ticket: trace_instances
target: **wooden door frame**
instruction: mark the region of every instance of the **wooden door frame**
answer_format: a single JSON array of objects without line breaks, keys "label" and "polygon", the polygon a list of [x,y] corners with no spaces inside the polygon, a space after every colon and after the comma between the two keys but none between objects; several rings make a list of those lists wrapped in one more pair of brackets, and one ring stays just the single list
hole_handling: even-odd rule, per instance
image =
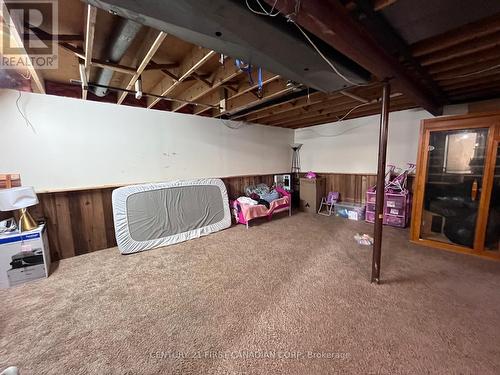
[{"label": "wooden door frame", "polygon": [[[484,242],[489,211],[489,203],[492,189],[496,157],[496,150],[495,146],[500,138],[500,112],[453,116],[435,118],[421,121],[420,135],[417,159],[417,167],[410,234],[410,241],[417,244],[435,248],[496,259],[500,260],[500,254],[491,253],[484,250]],[[428,147],[431,131],[471,129],[477,129],[484,128],[489,129],[487,141],[483,180],[476,224],[476,229],[473,248],[420,238],[424,194],[428,160]]]}]

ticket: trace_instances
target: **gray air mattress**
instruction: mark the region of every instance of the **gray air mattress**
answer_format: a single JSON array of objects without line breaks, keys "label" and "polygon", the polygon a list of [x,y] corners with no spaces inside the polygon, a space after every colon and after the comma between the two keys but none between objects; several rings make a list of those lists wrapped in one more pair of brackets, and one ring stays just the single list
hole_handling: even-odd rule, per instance
[{"label": "gray air mattress", "polygon": [[122,254],[132,253],[177,243],[212,233],[227,228],[231,225],[231,219],[227,193],[224,183],[219,179],[198,179],[194,180],[175,181],[122,187],[113,191],[112,198],[115,230],[118,246]]}]

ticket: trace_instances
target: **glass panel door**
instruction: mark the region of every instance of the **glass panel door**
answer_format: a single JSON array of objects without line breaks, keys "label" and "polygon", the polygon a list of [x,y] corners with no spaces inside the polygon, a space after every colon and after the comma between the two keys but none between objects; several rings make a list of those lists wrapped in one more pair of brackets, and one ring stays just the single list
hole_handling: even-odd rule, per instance
[{"label": "glass panel door", "polygon": [[420,238],[473,248],[476,229],[476,223],[480,199],[484,169],[488,134],[488,128],[475,128],[477,129],[447,130],[431,131],[429,135],[428,158],[423,200],[422,215],[420,231]]},{"label": "glass panel door", "polygon": [[494,172],[492,188],[490,200],[487,227],[485,241],[485,249],[489,252],[493,252],[496,254],[500,253],[500,181],[500,149],[499,142],[495,142],[496,156],[496,162]]}]

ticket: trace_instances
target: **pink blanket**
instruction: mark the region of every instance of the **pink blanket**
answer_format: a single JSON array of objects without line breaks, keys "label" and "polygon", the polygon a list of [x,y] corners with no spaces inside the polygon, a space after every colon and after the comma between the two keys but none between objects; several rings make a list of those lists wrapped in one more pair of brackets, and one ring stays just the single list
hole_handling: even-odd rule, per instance
[{"label": "pink blanket", "polygon": [[241,208],[242,214],[246,222],[250,221],[252,219],[271,215],[275,210],[279,210],[284,208],[288,208],[290,201],[290,196],[283,196],[283,197],[275,200],[270,203],[270,207],[269,209],[264,205],[251,205],[247,204],[239,203]]}]

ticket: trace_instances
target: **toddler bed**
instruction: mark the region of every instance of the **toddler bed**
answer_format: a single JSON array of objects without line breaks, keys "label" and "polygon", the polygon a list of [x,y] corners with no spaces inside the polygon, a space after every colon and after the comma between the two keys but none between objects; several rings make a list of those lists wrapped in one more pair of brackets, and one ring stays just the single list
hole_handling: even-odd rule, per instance
[{"label": "toddler bed", "polygon": [[247,203],[253,199],[237,199],[231,202],[235,218],[237,223],[244,224],[248,229],[250,221],[257,218],[266,217],[270,220],[274,214],[287,211],[291,217],[291,194],[280,187],[276,187],[276,191],[279,195],[279,197],[269,202],[269,207],[263,204],[253,204]]}]

